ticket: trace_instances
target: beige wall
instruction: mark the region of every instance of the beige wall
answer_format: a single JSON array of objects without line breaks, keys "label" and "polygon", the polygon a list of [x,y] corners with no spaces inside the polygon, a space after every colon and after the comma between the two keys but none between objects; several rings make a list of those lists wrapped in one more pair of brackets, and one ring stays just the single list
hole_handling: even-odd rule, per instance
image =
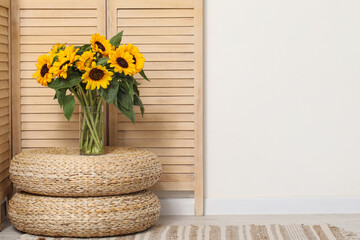
[{"label": "beige wall", "polygon": [[311,0],[293,1],[283,0],[225,1],[210,0],[205,2],[205,157],[205,198],[233,198],[332,197],[360,197],[360,6],[360,2],[355,0]]}]

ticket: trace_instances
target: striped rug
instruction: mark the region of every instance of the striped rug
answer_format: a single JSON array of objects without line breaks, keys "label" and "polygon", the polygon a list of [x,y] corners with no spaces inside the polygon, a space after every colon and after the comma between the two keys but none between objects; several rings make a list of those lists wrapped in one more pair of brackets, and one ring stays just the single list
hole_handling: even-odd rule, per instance
[{"label": "striped rug", "polygon": [[[213,225],[207,226],[199,226],[195,225],[187,226],[165,226],[157,225],[146,231],[141,233],[121,237],[95,238],[101,240],[359,240],[360,238],[351,233],[345,231],[337,227],[325,224],[313,225],[281,225],[274,224],[270,225],[250,225],[228,226],[217,226]],[[61,240],[78,239],[85,240],[85,238],[59,238],[43,237],[26,234],[22,234],[20,240]]]}]

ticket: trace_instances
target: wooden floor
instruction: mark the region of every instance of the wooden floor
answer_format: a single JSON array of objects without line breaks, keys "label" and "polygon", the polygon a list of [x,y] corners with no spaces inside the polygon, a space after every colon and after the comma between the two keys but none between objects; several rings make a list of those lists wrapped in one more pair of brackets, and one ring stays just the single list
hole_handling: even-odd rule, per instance
[{"label": "wooden floor", "polygon": [[[205,216],[201,217],[189,216],[162,216],[157,223],[164,225],[188,225],[192,224],[203,225],[233,225],[256,224],[310,224],[329,223],[353,232],[360,236],[360,214],[336,214],[332,215],[262,215],[220,216]],[[14,229],[10,222],[7,220],[3,225],[3,229],[0,233],[0,240],[13,240],[18,239],[21,233]]]}]

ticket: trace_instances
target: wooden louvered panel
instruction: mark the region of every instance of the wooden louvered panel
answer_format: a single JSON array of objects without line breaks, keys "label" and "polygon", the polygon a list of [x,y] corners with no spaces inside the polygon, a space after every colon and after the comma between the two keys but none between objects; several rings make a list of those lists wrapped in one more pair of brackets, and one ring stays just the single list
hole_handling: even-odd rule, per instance
[{"label": "wooden louvered panel", "polygon": [[195,191],[195,210],[197,215],[203,215],[202,199],[203,201],[202,137],[202,2],[198,0],[149,0],[127,1],[109,0],[109,35],[111,36],[124,29],[123,43],[131,43],[139,47],[146,60],[144,70],[152,82],[148,83],[137,76],[141,83],[140,92],[145,108],[145,115],[143,119],[136,108],[136,121],[135,126],[112,106],[109,115],[110,135],[110,144],[124,145],[149,149],[159,156],[163,164],[163,175],[160,180],[153,188],[159,190]]},{"label": "wooden louvered panel", "polygon": [[[11,85],[10,78],[11,80],[10,67],[10,24],[11,12],[9,0],[0,0],[0,202],[5,197],[11,192],[11,184],[9,178],[9,165],[11,154]],[[1,214],[1,208],[0,211]]]},{"label": "wooden louvered panel", "polygon": [[17,154],[23,149],[41,147],[66,146],[73,146],[78,144],[78,106],[76,107],[72,119],[69,123],[64,116],[56,100],[53,100],[54,91],[39,84],[31,77],[35,70],[35,64],[39,55],[47,53],[53,45],[59,42],[68,44],[81,45],[89,42],[91,34],[97,32],[105,35],[105,24],[106,20],[105,9],[105,0],[80,0],[74,1],[70,0],[54,1],[32,0],[33,1],[22,0],[18,0],[15,8],[17,13],[14,29],[16,29],[14,38],[17,42],[18,48],[13,51],[16,59],[14,62],[14,83],[16,86],[16,92],[13,97],[14,107],[14,134],[13,139],[15,148],[13,153]]}]

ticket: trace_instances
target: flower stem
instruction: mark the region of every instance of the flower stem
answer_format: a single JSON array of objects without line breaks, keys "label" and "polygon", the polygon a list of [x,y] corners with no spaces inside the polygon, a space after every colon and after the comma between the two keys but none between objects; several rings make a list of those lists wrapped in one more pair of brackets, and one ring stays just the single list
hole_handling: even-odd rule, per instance
[{"label": "flower stem", "polygon": [[[93,110],[95,110],[95,106],[92,91],[89,90],[87,95],[79,84],[79,88],[82,94],[82,98],[84,104],[82,104],[83,110],[83,122],[81,138],[82,144],[86,135],[86,141],[82,149],[87,153],[93,153],[100,152],[103,150],[103,146],[102,137],[100,140],[101,132],[102,131],[98,131],[98,125],[99,125],[98,121],[94,121],[94,114]],[[100,108],[97,103],[96,114],[96,120],[99,114]],[[93,146],[93,142],[94,142],[96,146]],[[97,99],[96,95],[94,99]]]}]

